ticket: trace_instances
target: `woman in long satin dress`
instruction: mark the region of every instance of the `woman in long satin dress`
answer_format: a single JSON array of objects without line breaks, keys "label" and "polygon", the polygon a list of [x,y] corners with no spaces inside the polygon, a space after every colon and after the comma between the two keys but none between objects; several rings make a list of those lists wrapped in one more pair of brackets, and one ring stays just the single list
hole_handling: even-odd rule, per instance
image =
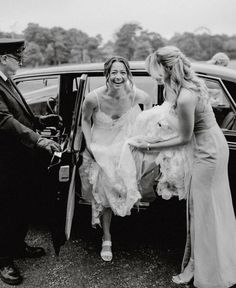
[{"label": "woman in long satin dress", "polygon": [[149,55],[146,61],[146,67],[150,75],[158,81],[163,81],[167,92],[167,97],[175,98],[175,108],[180,123],[178,136],[169,140],[158,142],[154,140],[149,142],[140,139],[131,144],[140,150],[162,151],[168,148],[181,146],[192,141],[194,150],[194,156],[190,186],[187,202],[187,209],[188,213],[187,222],[188,231],[185,251],[182,266],[182,271],[179,275],[173,276],[172,281],[178,284],[187,284],[194,278],[194,286],[201,288],[223,288],[230,287],[236,283],[236,224],[228,178],[228,165],[229,149],[225,138],[220,128],[216,122],[205,85],[195,74],[190,63],[183,53],[178,48],[171,46],[166,46]]},{"label": "woman in long satin dress", "polygon": [[111,222],[112,213],[119,216],[123,216],[130,215],[132,207],[141,199],[141,195],[135,182],[131,189],[123,184],[117,170],[122,147],[125,141],[130,137],[135,120],[141,110],[138,104],[143,104],[145,109],[151,107],[151,98],[148,94],[134,86],[133,81],[128,62],[124,57],[114,56],[107,60],[104,65],[104,74],[106,78],[106,85],[102,86],[88,94],[85,98],[83,105],[82,118],[82,128],[86,141],[87,149],[83,156],[83,164],[80,168],[80,173],[82,184],[85,188],[84,195],[89,194],[90,187],[92,191],[91,199],[92,201],[92,223],[94,227],[97,224],[102,226],[103,232],[101,258],[105,261],[111,261],[112,259],[110,226]]}]

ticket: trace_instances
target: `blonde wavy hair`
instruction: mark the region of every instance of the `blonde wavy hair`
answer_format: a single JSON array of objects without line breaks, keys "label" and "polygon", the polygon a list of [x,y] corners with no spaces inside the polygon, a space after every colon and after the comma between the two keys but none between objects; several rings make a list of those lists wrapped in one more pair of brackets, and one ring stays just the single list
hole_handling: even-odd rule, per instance
[{"label": "blonde wavy hair", "polygon": [[164,79],[170,81],[165,81],[165,85],[168,85],[170,89],[175,96],[176,105],[181,88],[185,88],[197,92],[200,98],[208,99],[207,88],[203,80],[197,77],[197,76],[191,67],[191,63],[187,58],[177,47],[173,46],[166,46],[160,48],[156,51],[148,56],[145,62],[146,68],[149,74],[155,78],[155,72],[158,73],[163,68],[168,79]]}]

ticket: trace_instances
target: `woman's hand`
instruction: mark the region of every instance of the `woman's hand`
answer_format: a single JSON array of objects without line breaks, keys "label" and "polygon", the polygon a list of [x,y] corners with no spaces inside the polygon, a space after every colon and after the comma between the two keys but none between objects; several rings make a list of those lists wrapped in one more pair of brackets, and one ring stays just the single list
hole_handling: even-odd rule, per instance
[{"label": "woman's hand", "polygon": [[148,151],[150,147],[149,148],[150,144],[148,142],[143,139],[141,139],[135,138],[137,139],[133,139],[129,141],[129,145],[141,151]]}]

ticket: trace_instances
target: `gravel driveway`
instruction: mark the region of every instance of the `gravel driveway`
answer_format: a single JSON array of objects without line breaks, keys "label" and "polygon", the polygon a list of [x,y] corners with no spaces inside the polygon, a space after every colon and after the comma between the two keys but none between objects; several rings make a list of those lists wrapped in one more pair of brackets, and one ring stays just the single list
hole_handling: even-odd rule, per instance
[{"label": "gravel driveway", "polygon": [[[123,218],[118,217],[114,217],[112,222],[113,250],[114,256],[112,262],[108,263],[101,260],[99,254],[101,246],[101,230],[91,228],[90,221],[90,207],[81,207],[73,227],[73,234],[71,238],[61,249],[60,256],[56,257],[51,243],[50,232],[46,225],[38,224],[34,224],[29,231],[27,238],[29,244],[42,246],[46,249],[47,255],[39,259],[22,259],[15,261],[25,278],[23,283],[18,287],[31,288],[83,288],[143,288],[156,287],[160,288],[173,287],[178,286],[171,282],[171,276],[177,273],[179,269],[183,252],[185,239],[185,229],[184,224],[185,215],[184,202],[174,201],[161,201],[144,211],[133,212],[132,216]],[[0,287],[4,288],[9,286],[0,282]]]}]

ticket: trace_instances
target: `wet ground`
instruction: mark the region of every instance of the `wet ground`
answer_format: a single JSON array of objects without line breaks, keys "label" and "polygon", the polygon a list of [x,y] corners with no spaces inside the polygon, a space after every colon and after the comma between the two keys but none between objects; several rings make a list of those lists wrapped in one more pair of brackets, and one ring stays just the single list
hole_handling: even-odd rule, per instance
[{"label": "wet ground", "polygon": [[[52,246],[49,228],[43,224],[34,224],[31,228],[27,237],[27,241],[30,245],[37,246],[43,246],[46,250],[47,255],[39,259],[22,259],[15,261],[24,277],[24,282],[18,287],[31,288],[106,288],[142,288],[157,287],[159,288],[174,287],[178,286],[171,282],[171,276],[175,274],[179,271],[185,240],[185,228],[184,223],[185,213],[184,204],[177,201],[167,203],[166,201],[155,204],[145,211],[134,211],[130,217],[121,218],[114,216],[112,224],[113,246],[113,261],[108,263],[102,261],[99,256],[101,244],[101,230],[91,228],[90,223],[90,207],[81,207],[73,227],[73,234],[71,238],[61,249],[60,256],[56,257]],[[10,286],[0,283],[0,287],[5,288]]]}]

